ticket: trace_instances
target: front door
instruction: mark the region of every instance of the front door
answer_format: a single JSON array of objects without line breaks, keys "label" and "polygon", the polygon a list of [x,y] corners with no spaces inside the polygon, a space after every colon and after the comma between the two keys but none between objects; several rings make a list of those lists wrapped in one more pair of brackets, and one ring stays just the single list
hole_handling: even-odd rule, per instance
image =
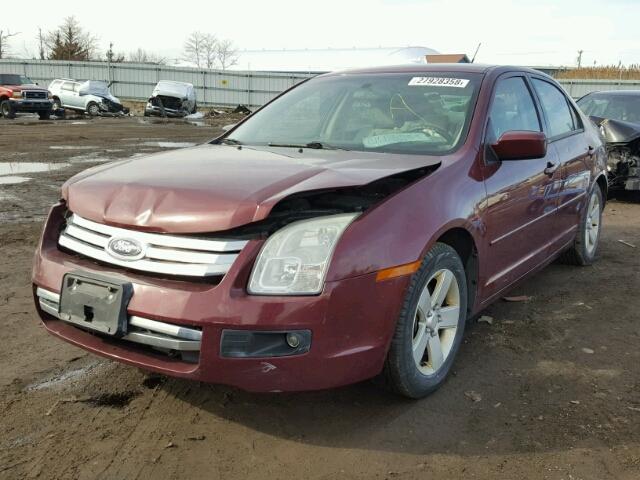
[{"label": "front door", "polygon": [[548,256],[549,246],[556,235],[554,228],[558,202],[558,192],[561,186],[561,170],[555,149],[549,148],[544,158],[509,161],[498,161],[490,147],[505,131],[542,131],[542,116],[534,100],[529,81],[524,76],[507,74],[499,79],[495,87],[486,132],[484,157],[484,177],[487,195],[483,220],[486,226],[485,246],[488,253],[480,280],[484,298],[489,299],[542,263]]}]

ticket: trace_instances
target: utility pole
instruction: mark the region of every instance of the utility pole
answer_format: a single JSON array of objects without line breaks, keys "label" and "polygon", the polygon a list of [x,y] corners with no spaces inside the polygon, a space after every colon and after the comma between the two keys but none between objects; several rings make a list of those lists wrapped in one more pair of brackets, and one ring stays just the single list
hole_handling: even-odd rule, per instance
[{"label": "utility pole", "polygon": [[582,59],[583,51],[584,50],[578,50],[577,65],[578,68],[581,68]]}]

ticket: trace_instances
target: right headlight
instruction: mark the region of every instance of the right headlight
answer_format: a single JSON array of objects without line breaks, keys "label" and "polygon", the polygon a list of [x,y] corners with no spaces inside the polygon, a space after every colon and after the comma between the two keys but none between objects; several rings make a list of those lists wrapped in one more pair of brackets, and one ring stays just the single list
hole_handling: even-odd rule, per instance
[{"label": "right headlight", "polygon": [[311,295],[321,293],[326,273],[334,249],[344,230],[356,217],[358,213],[349,213],[322,217],[296,222],[286,226],[269,237],[258,256],[249,281],[248,290],[250,294],[275,295]]}]

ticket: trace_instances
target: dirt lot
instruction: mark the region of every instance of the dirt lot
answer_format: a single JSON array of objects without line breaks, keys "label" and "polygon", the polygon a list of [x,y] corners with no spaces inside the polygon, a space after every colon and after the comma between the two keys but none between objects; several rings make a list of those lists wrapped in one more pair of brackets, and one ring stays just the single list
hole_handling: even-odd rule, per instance
[{"label": "dirt lot", "polygon": [[[423,401],[411,402],[380,391],[368,383],[325,392],[281,395],[253,395],[225,387],[167,379],[98,358],[47,335],[35,316],[30,290],[31,257],[47,207],[57,199],[60,184],[72,174],[99,162],[203,141],[214,136],[217,128],[180,122],[146,121],[139,118],[40,122],[25,118],[12,122],[0,120],[0,318],[3,346],[0,352],[0,478],[157,479],[405,478],[542,479],[640,479],[640,300],[640,204],[614,200],[607,205],[599,262],[588,269],[554,264],[513,292],[533,297],[527,302],[499,302],[486,311],[494,323],[470,323],[453,375],[441,390]],[[6,173],[30,179],[8,184]],[[208,123],[219,125],[233,122],[226,117]]]}]

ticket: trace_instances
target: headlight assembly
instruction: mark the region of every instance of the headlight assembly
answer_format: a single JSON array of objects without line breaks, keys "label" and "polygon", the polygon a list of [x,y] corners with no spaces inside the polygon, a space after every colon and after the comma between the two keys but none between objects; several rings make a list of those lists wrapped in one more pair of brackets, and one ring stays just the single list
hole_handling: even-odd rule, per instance
[{"label": "headlight assembly", "polygon": [[265,243],[255,263],[249,283],[248,290],[250,294],[273,295],[311,295],[321,293],[326,273],[334,248],[343,232],[358,214],[350,213],[321,217],[292,223],[273,234]]}]

